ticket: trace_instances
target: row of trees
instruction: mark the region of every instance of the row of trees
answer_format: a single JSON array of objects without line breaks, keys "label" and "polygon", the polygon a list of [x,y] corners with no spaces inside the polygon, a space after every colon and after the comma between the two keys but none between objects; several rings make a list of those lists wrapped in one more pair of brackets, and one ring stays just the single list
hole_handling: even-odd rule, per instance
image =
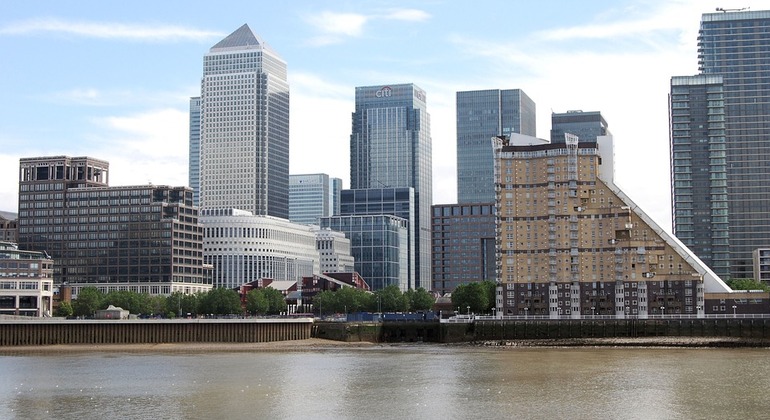
[{"label": "row of trees", "polygon": [[460,313],[464,313],[468,311],[472,313],[490,313],[495,304],[496,282],[488,281],[469,283],[457,286],[453,292],[451,298],[453,307]]},{"label": "row of trees", "polygon": [[423,288],[403,292],[396,286],[392,285],[371,294],[360,289],[347,287],[334,292],[326,291],[319,293],[313,298],[314,312],[320,315],[335,313],[348,313],[364,311],[369,312],[411,312],[423,310],[430,310],[435,302],[435,298]]},{"label": "row of trees", "polygon": [[[239,294],[233,290],[225,288],[215,288],[208,292],[193,294],[183,294],[177,291],[168,296],[152,295],[130,291],[112,291],[106,294],[93,287],[87,287],[80,290],[77,298],[72,303],[66,302],[61,303],[56,315],[65,317],[76,316],[90,317],[98,310],[105,309],[111,305],[127,310],[132,314],[143,316],[162,316],[172,318],[178,315],[187,315],[196,316],[200,314],[227,315],[244,313]],[[286,304],[280,291],[270,288],[252,290],[246,294],[246,312],[253,315],[274,315],[286,310]]]}]

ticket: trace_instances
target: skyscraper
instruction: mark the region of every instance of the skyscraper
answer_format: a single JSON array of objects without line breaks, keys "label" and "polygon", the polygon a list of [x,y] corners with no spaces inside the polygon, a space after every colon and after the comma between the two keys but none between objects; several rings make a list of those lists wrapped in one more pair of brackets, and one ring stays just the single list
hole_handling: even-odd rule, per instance
[{"label": "skyscraper", "polygon": [[724,94],[722,76],[716,75],[701,75],[697,76],[680,76],[671,78],[670,117],[672,192],[672,211],[673,231],[677,237],[719,276],[725,278],[730,277],[727,170],[725,156]]},{"label": "skyscraper", "polygon": [[212,47],[204,57],[200,110],[200,206],[206,208],[237,208],[249,211],[256,215],[267,215],[288,219],[289,151],[289,92],[286,63],[245,24]]},{"label": "skyscraper", "polygon": [[457,189],[458,203],[493,203],[495,199],[493,165],[493,153],[490,141],[492,137],[517,133],[532,136],[536,136],[536,104],[522,91],[518,89],[501,90],[496,88],[489,90],[457,92],[456,96],[457,128]]},{"label": "skyscraper", "polygon": [[[770,241],[770,126],[766,123],[770,118],[770,11],[731,11],[702,14],[698,41],[698,58],[700,74],[704,76],[722,76],[722,95],[715,91],[718,84],[704,83],[704,87],[711,87],[712,91],[697,89],[683,93],[687,88],[672,78],[672,127],[671,142],[684,142],[687,122],[682,120],[683,115],[675,115],[673,105],[683,106],[682,95],[689,94],[690,104],[706,112],[705,122],[701,116],[701,122],[689,121],[690,141],[693,145],[707,143],[718,149],[724,147],[724,156],[707,161],[683,154],[673,156],[674,170],[684,170],[684,160],[691,160],[691,174],[715,172],[721,177],[709,179],[709,188],[696,189],[693,178],[693,197],[677,195],[676,185],[672,186],[674,208],[683,209],[689,201],[705,203],[716,198],[718,203],[726,200],[726,208],[712,209],[709,218],[693,215],[691,228],[695,238],[712,234],[714,215],[719,223],[726,215],[728,223],[727,236],[714,238],[729,244],[729,267],[714,266],[715,270],[729,269],[729,278],[753,278],[752,254],[755,249],[767,246]],[[682,229],[690,229],[687,223],[677,225],[680,221],[674,220],[674,233],[686,237],[690,234]],[[723,263],[721,256],[714,255],[712,264]],[[705,109],[696,103],[705,100]],[[724,130],[724,139],[720,139],[720,130]],[[693,211],[708,211],[694,207]]]},{"label": "skyscraper", "polygon": [[290,175],[289,220],[295,223],[318,225],[320,217],[326,217],[339,214],[342,180],[338,178],[332,178],[325,174],[300,174],[296,175]]},{"label": "skyscraper", "polygon": [[552,122],[551,135],[550,139],[552,143],[565,143],[565,133],[569,133],[577,136],[582,141],[594,141],[600,136],[604,136],[609,134],[608,125],[599,111],[584,112],[580,110],[572,110],[565,113],[552,113]]},{"label": "skyscraper", "polygon": [[193,199],[194,205],[198,206],[200,202],[199,200],[200,186],[200,113],[201,97],[193,97],[190,99],[189,112],[189,154],[188,177],[188,185],[193,191]]},{"label": "skyscraper", "polygon": [[423,287],[430,290],[431,254],[432,157],[429,115],[427,111],[425,92],[413,84],[399,84],[362,87],[356,87],[353,127],[350,146],[351,178],[351,189],[390,188],[414,187],[416,219],[408,221],[414,225],[415,239],[415,281],[409,288]]}]

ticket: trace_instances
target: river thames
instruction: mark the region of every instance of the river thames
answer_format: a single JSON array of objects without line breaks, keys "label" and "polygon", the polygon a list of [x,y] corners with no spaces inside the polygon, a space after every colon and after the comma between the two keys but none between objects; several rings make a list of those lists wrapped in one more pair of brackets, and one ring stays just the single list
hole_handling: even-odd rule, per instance
[{"label": "river thames", "polygon": [[0,357],[0,419],[107,419],[111,418],[158,419],[535,419],[740,419],[767,418],[770,407],[770,349],[636,348],[497,348],[423,344],[242,351],[156,350],[7,353]]}]

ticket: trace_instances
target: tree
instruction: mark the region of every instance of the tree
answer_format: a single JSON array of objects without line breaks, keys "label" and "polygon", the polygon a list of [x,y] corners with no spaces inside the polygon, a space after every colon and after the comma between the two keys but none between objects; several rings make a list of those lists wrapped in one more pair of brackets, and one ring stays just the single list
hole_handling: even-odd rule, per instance
[{"label": "tree", "polygon": [[452,305],[457,308],[460,313],[464,313],[469,310],[475,313],[484,313],[491,310],[491,305],[489,297],[489,287],[479,282],[458,285],[452,293]]},{"label": "tree", "polygon": [[225,288],[215,288],[202,296],[200,307],[201,311],[206,314],[226,315],[233,314],[241,314],[243,311],[238,293],[231,289]]},{"label": "tree", "polygon": [[64,301],[60,303],[55,313],[55,316],[60,317],[70,317],[73,315],[74,311],[73,307],[71,303],[72,302]]},{"label": "tree", "polygon": [[405,294],[406,298],[409,303],[410,312],[411,311],[431,310],[435,302],[435,298],[428,292],[423,288],[421,287],[415,290],[408,290]]},{"label": "tree", "polygon": [[770,291],[770,287],[769,287],[764,283],[760,281],[753,279],[732,279],[727,281],[727,285],[734,290],[755,290]]},{"label": "tree", "polygon": [[246,311],[252,315],[263,314],[267,314],[269,307],[269,303],[265,294],[261,289],[253,289],[246,294]]},{"label": "tree", "polygon": [[409,311],[409,301],[404,295],[398,287],[399,286],[391,285],[375,292],[374,300],[377,302],[382,312],[404,312]]},{"label": "tree", "polygon": [[268,287],[261,289],[268,303],[267,313],[273,315],[280,314],[281,312],[285,312],[287,307],[285,299],[282,293],[278,290],[272,288],[268,286]]},{"label": "tree", "polygon": [[73,315],[78,316],[93,316],[96,310],[102,309],[106,307],[102,305],[104,294],[95,287],[85,287],[79,292],[73,306]]},{"label": "tree", "polygon": [[104,296],[103,303],[104,308],[111,305],[127,310],[132,314],[149,314],[149,295],[130,291],[111,291]]},{"label": "tree", "polygon": [[335,307],[336,303],[333,292],[327,290],[316,294],[313,298],[312,302],[313,302],[314,309],[318,311],[319,317],[322,317],[325,312],[326,314],[336,312]]}]

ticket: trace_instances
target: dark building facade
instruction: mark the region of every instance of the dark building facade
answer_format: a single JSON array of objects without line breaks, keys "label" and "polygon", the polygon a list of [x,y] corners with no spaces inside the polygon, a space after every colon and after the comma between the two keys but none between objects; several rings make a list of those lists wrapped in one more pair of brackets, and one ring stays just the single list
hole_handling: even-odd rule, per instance
[{"label": "dark building facade", "polygon": [[[752,254],[755,249],[767,246],[770,241],[770,126],[766,123],[770,118],[770,11],[729,11],[703,14],[698,37],[698,60],[700,76],[721,76],[723,93],[719,99],[715,92],[708,93],[708,99],[692,90],[690,97],[691,101],[706,101],[706,107],[717,109],[723,107],[723,114],[709,114],[707,124],[695,124],[691,121],[691,141],[695,144],[711,142],[716,135],[717,125],[723,124],[724,136],[724,156],[718,165],[725,164],[727,209],[721,209],[717,217],[727,216],[728,224],[727,238],[719,237],[719,241],[729,239],[728,260],[724,260],[721,255],[713,255],[714,270],[729,271],[729,278],[751,278],[753,274]],[[713,217],[693,217],[692,234],[681,228],[689,226],[674,222],[676,236],[706,237],[713,225]],[[687,204],[687,200],[705,203],[714,196],[713,190],[702,188],[699,196],[677,196],[674,185],[672,192],[676,204]],[[693,159],[692,173],[707,173],[714,169],[714,163]],[[682,95],[681,86],[672,84],[672,105],[676,95]],[[673,130],[681,132],[677,135],[671,134],[672,141],[683,139],[683,130]],[[703,136],[700,125],[711,129],[707,136]]]},{"label": "dark building facade", "polygon": [[495,240],[495,203],[480,204],[450,204],[433,206],[433,225],[432,229],[433,259],[433,291],[442,294],[451,293],[458,285],[487,280],[496,281]]},{"label": "dark building facade", "polygon": [[575,110],[564,113],[552,113],[552,127],[550,137],[552,143],[565,143],[565,133],[575,134],[582,141],[596,141],[598,136],[604,136],[609,134],[607,123],[599,111],[586,112],[578,110]]},{"label": "dark building facade", "polygon": [[717,75],[675,77],[671,78],[670,111],[670,142],[673,233],[721,278],[730,278],[729,207],[727,179],[724,96],[722,77]]},{"label": "dark building facade", "polygon": [[198,209],[193,204],[192,190],[188,188],[150,185],[111,187],[107,186],[109,166],[107,162],[87,157],[56,157],[23,158],[20,162],[19,209],[19,243],[24,249],[45,252],[55,259],[54,278],[57,284],[69,284],[75,296],[81,287],[92,286],[107,292],[114,290],[128,290],[153,294],[167,294],[174,292],[192,293],[211,289],[210,270],[203,265],[203,228],[198,222]]}]

